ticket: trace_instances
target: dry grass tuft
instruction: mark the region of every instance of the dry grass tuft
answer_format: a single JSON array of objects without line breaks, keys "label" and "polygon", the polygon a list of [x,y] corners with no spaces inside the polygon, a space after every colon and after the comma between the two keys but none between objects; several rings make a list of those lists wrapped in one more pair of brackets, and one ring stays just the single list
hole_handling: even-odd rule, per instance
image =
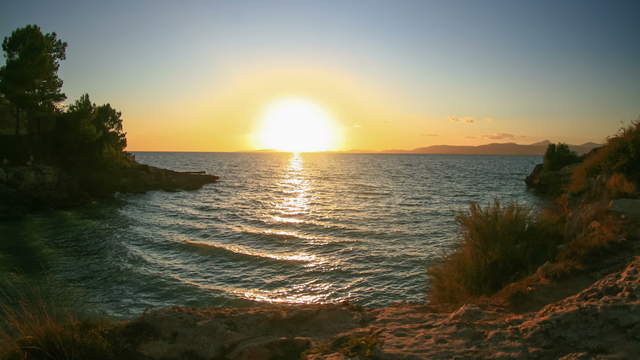
[{"label": "dry grass tuft", "polygon": [[540,265],[554,258],[557,246],[563,240],[554,220],[535,216],[530,208],[516,204],[503,206],[497,200],[491,205],[484,208],[473,202],[468,212],[458,214],[456,220],[461,226],[463,241],[459,248],[440,262],[427,270],[431,280],[430,301],[435,304],[450,303],[460,303],[470,298],[494,293],[510,282],[517,280],[534,272]]},{"label": "dry grass tuft", "polygon": [[[72,313],[70,309],[55,303],[55,299],[45,297],[43,292],[37,288],[29,288],[16,297],[16,290],[9,291],[11,298],[7,298],[8,292],[3,292],[3,302],[0,307],[0,358],[10,360],[24,360],[91,359],[104,360],[117,358],[106,336],[110,324],[105,321],[86,318],[82,319]],[[10,286],[3,286],[3,290]]]},{"label": "dry grass tuft", "polygon": [[[635,191],[636,184],[640,183],[640,120],[636,120],[630,125],[619,130],[617,134],[609,138],[606,145],[586,157],[582,163],[573,171],[572,180],[568,188],[571,193],[582,193],[588,190],[597,192],[602,183],[607,185],[610,180],[615,190],[620,190],[619,186],[622,186],[621,190],[631,193]],[[629,184],[634,185],[632,189]],[[596,192],[595,197],[599,196]]]},{"label": "dry grass tuft", "polygon": [[558,257],[558,262],[574,262],[585,265],[595,256],[606,250],[612,246],[620,243],[626,240],[624,222],[617,216],[608,212],[608,199],[602,199],[600,201],[582,205],[568,216],[565,227],[565,244]]},{"label": "dry grass tuft", "polygon": [[608,179],[606,183],[606,187],[608,194],[611,198],[616,198],[633,197],[637,193],[637,189],[635,184],[627,179],[625,175],[620,173],[615,173]]}]

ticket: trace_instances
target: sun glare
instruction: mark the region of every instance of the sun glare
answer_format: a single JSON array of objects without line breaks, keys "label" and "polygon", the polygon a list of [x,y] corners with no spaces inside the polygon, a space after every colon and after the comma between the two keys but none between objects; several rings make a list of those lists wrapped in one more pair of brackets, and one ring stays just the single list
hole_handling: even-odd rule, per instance
[{"label": "sun glare", "polygon": [[304,152],[325,151],[335,149],[337,140],[337,129],[334,118],[323,107],[305,98],[285,98],[273,102],[267,106],[260,119],[260,128],[257,135],[259,146],[264,149],[294,152]]}]

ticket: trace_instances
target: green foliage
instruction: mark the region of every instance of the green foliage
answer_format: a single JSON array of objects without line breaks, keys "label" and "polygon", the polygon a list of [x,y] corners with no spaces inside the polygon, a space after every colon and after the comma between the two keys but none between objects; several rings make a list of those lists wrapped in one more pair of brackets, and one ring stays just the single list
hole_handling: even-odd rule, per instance
[{"label": "green foliage", "polygon": [[43,34],[37,25],[29,25],[15,30],[10,36],[5,38],[2,44],[6,60],[5,64],[0,70],[0,115],[1,125],[6,123],[9,117],[16,122],[15,135],[21,134],[20,119],[21,113],[29,115],[30,130],[37,129],[37,137],[32,130],[28,136],[15,136],[9,145],[0,147],[0,158],[8,158],[16,163],[23,163],[32,158],[40,162],[53,162],[67,169],[87,172],[96,169],[111,169],[124,165],[127,160],[124,150],[126,146],[126,135],[123,129],[121,114],[109,104],[95,105],[86,93],[64,111],[56,105],[67,97],[61,91],[62,81],[58,76],[59,62],[64,59],[67,44],[57,38],[55,33]]},{"label": "green foliage", "polygon": [[580,161],[580,157],[574,152],[570,150],[568,145],[563,143],[556,144],[549,144],[545,153],[544,158],[544,166],[545,170],[552,171],[556,171],[566,166]]},{"label": "green foliage", "polygon": [[58,151],[60,155],[61,165],[65,166],[89,168],[108,168],[120,165],[126,159],[123,151],[126,146],[126,134],[123,130],[121,114],[108,104],[98,106],[90,101],[89,94],[84,94],[70,106],[66,112],[59,119],[56,133]]},{"label": "green foliage", "polygon": [[472,203],[468,212],[458,214],[456,220],[461,227],[463,240],[459,248],[440,262],[427,270],[431,281],[430,300],[434,303],[458,303],[473,297],[492,294],[511,282],[534,272],[541,264],[554,258],[557,246],[563,238],[555,223],[535,217],[530,208],[516,204],[502,206],[497,200],[491,205],[483,208],[476,203]]},{"label": "green foliage", "polygon": [[5,38],[2,45],[6,62],[0,69],[0,91],[15,108],[16,130],[18,136],[20,129],[20,112],[26,112],[32,115],[39,116],[43,113],[50,113],[55,112],[55,104],[67,98],[61,91],[63,82],[58,76],[59,62],[65,59],[66,43],[58,39],[55,33],[43,34],[40,28],[35,25],[28,25],[12,32],[10,36]]}]

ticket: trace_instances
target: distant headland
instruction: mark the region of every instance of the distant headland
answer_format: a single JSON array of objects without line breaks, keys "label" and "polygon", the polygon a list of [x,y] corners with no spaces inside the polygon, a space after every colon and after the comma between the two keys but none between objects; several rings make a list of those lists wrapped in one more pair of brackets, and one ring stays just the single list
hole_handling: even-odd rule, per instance
[{"label": "distant headland", "polygon": [[[421,147],[413,149],[389,149],[380,151],[360,149],[353,149],[341,151],[329,151],[329,153],[371,154],[425,154],[478,155],[544,155],[548,146],[553,143],[548,140],[542,141],[530,144],[519,144],[511,142],[505,143],[492,143],[474,146],[456,145],[436,145]],[[577,145],[573,145],[569,144],[569,149],[579,155],[583,155],[597,148],[602,146],[602,144],[588,142]],[[260,150],[246,151],[248,153],[261,153],[278,152],[277,150],[261,149]]]},{"label": "distant headland", "polygon": [[[504,143],[493,143],[475,146],[445,145],[436,145],[418,148],[410,150],[401,150],[393,149],[381,151],[381,153],[390,153],[429,154],[449,154],[472,155],[543,155],[551,143],[548,139],[543,141],[530,144],[517,144],[512,142]],[[568,145],[571,150],[579,155],[585,154],[598,147],[603,145],[591,142],[578,145]]]}]

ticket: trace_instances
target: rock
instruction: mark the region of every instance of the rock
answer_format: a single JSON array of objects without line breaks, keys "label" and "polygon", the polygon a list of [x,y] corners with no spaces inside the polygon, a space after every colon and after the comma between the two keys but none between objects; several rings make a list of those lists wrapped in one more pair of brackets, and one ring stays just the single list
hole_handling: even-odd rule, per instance
[{"label": "rock", "polygon": [[366,314],[347,305],[275,305],[255,308],[208,308],[204,309],[170,308],[150,312],[130,324],[148,329],[153,336],[145,338],[135,345],[135,351],[151,359],[181,359],[189,356],[206,359],[296,359],[316,341],[322,341],[340,333],[362,326],[367,320]]},{"label": "rock", "polygon": [[369,310],[346,305],[278,305],[249,308],[212,308],[196,309],[172,308],[153,311],[125,325],[144,330],[145,335],[132,346],[133,352],[147,359],[173,359],[192,358],[237,360],[260,359],[410,359],[581,359],[602,358],[631,359],[640,358],[640,256],[635,258],[621,270],[605,276],[579,293],[548,305],[539,311],[517,315],[507,312],[482,309],[469,303],[450,313],[440,313],[425,305],[402,304]]},{"label": "rock", "polygon": [[228,359],[239,360],[269,360],[273,359],[292,360],[298,360],[303,352],[310,348],[313,342],[308,338],[299,337],[289,338],[269,339],[265,341],[252,341],[246,344],[239,346],[226,356]]},{"label": "rock", "polygon": [[481,319],[486,316],[483,311],[477,305],[471,304],[466,304],[461,306],[458,310],[452,313],[446,320],[450,322],[465,321],[476,321]]},{"label": "rock", "polygon": [[530,187],[534,187],[534,188],[539,186],[541,181],[541,176],[543,169],[543,164],[537,164],[534,168],[530,175],[526,176],[525,183]]},{"label": "rock", "polygon": [[560,169],[555,171],[546,169],[543,164],[537,164],[529,176],[524,180],[528,187],[542,194],[549,195],[559,195],[567,186],[570,183],[573,171],[578,164],[572,164],[565,166]]},{"label": "rock", "polygon": [[636,220],[640,220],[640,199],[631,199],[623,198],[621,199],[616,199],[611,201],[609,205],[609,210],[623,215],[628,218]]},{"label": "rock", "polygon": [[0,218],[10,214],[7,208],[23,209],[27,211],[45,208],[63,208],[83,204],[99,198],[109,197],[118,192],[125,193],[139,193],[155,190],[173,191],[198,189],[207,184],[218,181],[218,177],[201,172],[195,173],[186,173],[152,167],[132,162],[125,167],[101,171],[87,170],[83,173],[73,172],[66,172],[57,167],[42,165],[0,167],[0,201],[3,205],[0,210]]},{"label": "rock", "polygon": [[589,353],[585,352],[581,352],[579,353],[574,353],[568,354],[560,358],[559,360],[589,360],[593,358],[587,354]]}]

